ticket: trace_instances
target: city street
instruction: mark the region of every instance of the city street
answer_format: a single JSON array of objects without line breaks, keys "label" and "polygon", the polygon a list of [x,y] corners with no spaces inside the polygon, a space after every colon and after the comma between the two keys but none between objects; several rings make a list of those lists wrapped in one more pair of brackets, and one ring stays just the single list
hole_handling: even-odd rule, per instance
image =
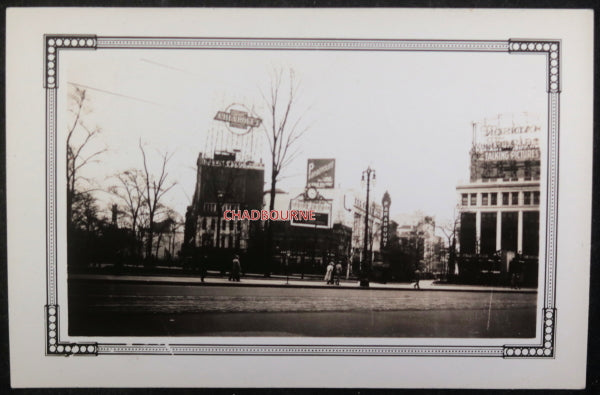
[{"label": "city street", "polygon": [[204,285],[179,284],[170,282],[153,283],[72,279],[69,283],[69,335],[112,336],[231,336],[418,337],[535,337],[536,292],[462,291],[458,290],[364,289],[345,287],[295,287],[269,286],[269,280],[257,281],[253,284],[231,283]]}]

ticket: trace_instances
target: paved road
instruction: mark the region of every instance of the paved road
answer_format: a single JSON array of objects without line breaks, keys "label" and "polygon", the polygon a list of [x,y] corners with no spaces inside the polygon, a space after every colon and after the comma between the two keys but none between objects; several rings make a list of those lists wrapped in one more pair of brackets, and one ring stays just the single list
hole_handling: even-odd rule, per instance
[{"label": "paved road", "polygon": [[69,286],[69,335],[112,336],[118,335],[135,336],[359,336],[386,337],[535,337],[536,294],[518,293],[387,290],[366,290],[342,288],[300,288],[225,286],[127,283],[104,281],[71,280]]}]

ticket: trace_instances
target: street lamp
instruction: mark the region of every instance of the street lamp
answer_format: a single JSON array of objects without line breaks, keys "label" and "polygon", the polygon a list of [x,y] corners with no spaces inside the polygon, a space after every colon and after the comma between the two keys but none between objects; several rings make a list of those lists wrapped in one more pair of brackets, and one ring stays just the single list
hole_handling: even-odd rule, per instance
[{"label": "street lamp", "polygon": [[219,190],[218,192],[217,190],[217,219],[216,240],[216,245],[218,249],[221,247],[221,243],[220,236],[221,231],[222,211],[222,206],[223,202],[222,202],[224,195],[223,191]]},{"label": "street lamp", "polygon": [[360,286],[363,287],[369,287],[370,264],[369,241],[369,197],[371,180],[375,183],[376,177],[375,170],[369,166],[367,169],[362,172],[362,182],[366,184],[366,195],[365,218],[364,240],[363,253],[363,261],[361,273]]}]

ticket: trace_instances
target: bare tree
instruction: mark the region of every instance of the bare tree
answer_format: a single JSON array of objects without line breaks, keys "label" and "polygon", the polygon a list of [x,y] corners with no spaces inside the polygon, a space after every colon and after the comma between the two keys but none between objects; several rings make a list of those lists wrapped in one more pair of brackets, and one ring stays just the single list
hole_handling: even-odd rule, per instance
[{"label": "bare tree", "polygon": [[[129,169],[114,176],[118,182],[118,184],[110,187],[108,191],[120,199],[120,207],[119,211],[125,214],[129,219],[130,228],[135,241],[140,240],[139,233],[140,220],[145,208],[146,190],[146,186],[144,174],[140,169]],[[136,247],[132,246],[132,253],[138,253]]]},{"label": "bare tree", "polygon": [[450,247],[457,236],[460,229],[460,208],[454,210],[453,218],[441,225],[435,226],[440,229],[446,238],[449,246]]},{"label": "bare tree", "polygon": [[66,157],[67,193],[67,216],[69,225],[73,225],[73,207],[74,203],[77,199],[76,194],[89,193],[93,189],[82,190],[81,181],[91,181],[81,176],[81,170],[87,165],[97,161],[97,157],[106,151],[107,148],[89,151],[89,143],[101,133],[101,129],[97,127],[91,129],[84,123],[82,117],[90,110],[87,106],[86,90],[75,87],[73,92],[69,96],[71,103],[70,111],[72,112],[74,118],[67,131]]},{"label": "bare tree", "polygon": [[161,155],[161,159],[160,173],[158,177],[152,175],[148,166],[147,156],[140,139],[139,146],[143,159],[143,178],[145,195],[144,200],[148,218],[146,254],[147,258],[150,258],[152,254],[154,224],[160,209],[164,207],[161,201],[165,194],[176,185],[176,181],[168,182],[168,174],[166,170],[167,164],[172,156],[167,152]]},{"label": "bare tree", "polygon": [[[271,163],[270,186],[270,196],[269,211],[274,209],[277,183],[280,179],[282,172],[298,155],[300,151],[297,143],[300,139],[309,129],[309,125],[303,123],[305,112],[297,114],[297,95],[299,86],[296,80],[293,69],[289,69],[287,78],[281,68],[273,71],[270,84],[270,90],[268,96],[261,92],[263,98],[268,109],[268,116],[264,117],[263,124],[269,147]],[[272,249],[272,230],[269,222],[267,237],[267,247],[270,259]]]},{"label": "bare tree", "polygon": [[155,222],[155,233],[158,233],[155,249],[155,255],[159,256],[159,251],[163,237],[168,237],[165,249],[165,254],[167,254],[167,260],[174,255],[175,234],[178,228],[184,224],[180,214],[169,208],[165,208],[165,219],[159,222]]},{"label": "bare tree", "polygon": [[71,226],[76,229],[83,230],[89,234],[97,230],[100,223],[99,215],[100,211],[96,199],[88,192],[82,192],[75,195],[73,201],[72,222]]},{"label": "bare tree", "polygon": [[448,249],[447,274],[451,276],[453,275],[456,261],[456,242],[460,228],[460,208],[454,210],[453,218],[441,226],[437,226],[442,232],[446,238],[448,245]]},{"label": "bare tree", "polygon": [[296,81],[294,71],[290,68],[287,82],[282,69],[273,71],[269,95],[262,94],[268,109],[268,116],[263,121],[264,128],[268,143],[271,160],[271,177],[270,202],[269,209],[273,210],[276,191],[276,185],[280,178],[282,171],[297,157],[300,152],[297,146],[299,140],[309,129],[309,125],[303,125],[304,113],[296,115],[295,110],[298,90],[299,86]]}]

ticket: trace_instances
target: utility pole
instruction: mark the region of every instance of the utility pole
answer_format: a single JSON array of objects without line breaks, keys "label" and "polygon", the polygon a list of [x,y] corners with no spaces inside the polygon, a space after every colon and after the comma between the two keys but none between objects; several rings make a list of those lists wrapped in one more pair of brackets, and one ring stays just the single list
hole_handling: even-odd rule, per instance
[{"label": "utility pole", "polygon": [[361,271],[360,287],[369,287],[370,263],[371,255],[369,252],[369,199],[371,177],[374,182],[376,177],[375,170],[370,168],[370,165],[367,169],[362,172],[362,182],[366,182],[366,195],[365,218],[364,240],[363,253],[363,262]]}]

